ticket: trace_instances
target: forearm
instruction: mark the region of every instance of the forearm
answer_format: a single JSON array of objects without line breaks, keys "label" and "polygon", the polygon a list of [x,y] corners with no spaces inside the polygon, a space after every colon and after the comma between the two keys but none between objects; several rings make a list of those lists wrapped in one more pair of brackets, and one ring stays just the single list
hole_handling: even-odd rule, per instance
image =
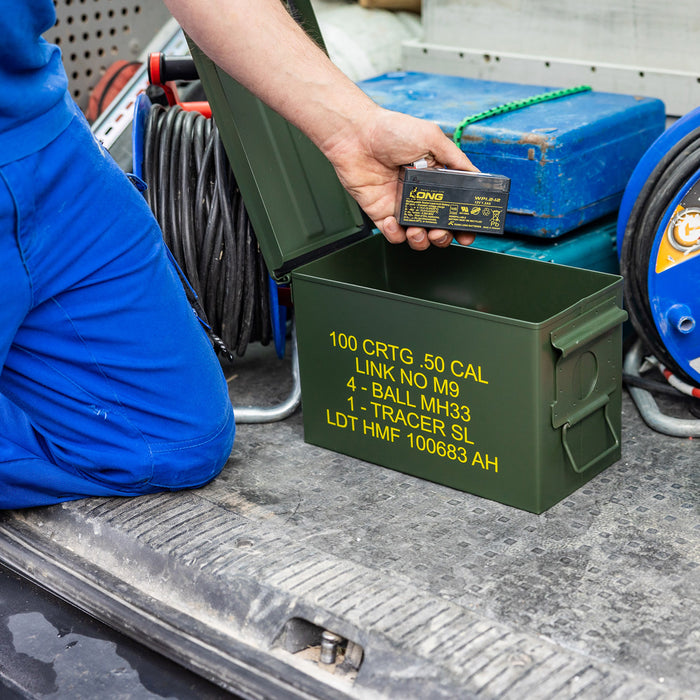
[{"label": "forearm", "polygon": [[377,109],[376,105],[342,74],[290,16],[280,0],[163,0],[184,29],[210,58],[284,117],[302,130],[326,153],[332,151],[338,142],[355,134],[368,114]]}]

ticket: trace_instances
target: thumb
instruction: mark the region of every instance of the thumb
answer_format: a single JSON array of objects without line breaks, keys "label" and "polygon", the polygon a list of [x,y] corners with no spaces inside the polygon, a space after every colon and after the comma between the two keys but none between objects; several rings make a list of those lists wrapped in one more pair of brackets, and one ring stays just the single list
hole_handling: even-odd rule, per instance
[{"label": "thumb", "polygon": [[437,139],[431,151],[435,159],[441,164],[451,169],[479,172],[479,169],[471,163],[469,159],[457,145],[441,132],[440,133],[441,138]]}]

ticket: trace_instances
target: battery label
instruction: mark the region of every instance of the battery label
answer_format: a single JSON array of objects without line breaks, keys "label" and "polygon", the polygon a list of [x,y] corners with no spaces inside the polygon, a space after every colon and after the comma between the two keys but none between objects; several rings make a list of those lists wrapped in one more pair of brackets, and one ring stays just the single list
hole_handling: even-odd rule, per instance
[{"label": "battery label", "polygon": [[448,198],[454,192],[422,187],[414,187],[408,192],[408,196],[404,198],[400,221],[401,225],[412,225],[459,230],[464,229],[472,231],[501,232],[505,215],[504,197],[500,195],[486,195],[465,191],[456,192],[462,195],[459,201],[452,201]]},{"label": "battery label", "polygon": [[440,228],[457,231],[466,231],[502,234],[507,208],[510,185],[509,178],[497,175],[433,168],[420,169],[405,166],[401,169],[397,195],[396,218],[402,226],[422,226],[428,228]]}]

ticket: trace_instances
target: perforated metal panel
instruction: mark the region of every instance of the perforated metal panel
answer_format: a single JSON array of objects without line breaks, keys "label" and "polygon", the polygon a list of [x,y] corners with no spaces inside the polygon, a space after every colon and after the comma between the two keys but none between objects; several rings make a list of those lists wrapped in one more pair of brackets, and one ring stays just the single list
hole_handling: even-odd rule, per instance
[{"label": "perforated metal panel", "polygon": [[44,36],[47,40],[60,46],[72,96],[83,110],[87,107],[90,91],[111,64],[119,59],[138,60],[144,49],[169,18],[169,14],[163,3],[144,0],[54,0],[58,21]]}]

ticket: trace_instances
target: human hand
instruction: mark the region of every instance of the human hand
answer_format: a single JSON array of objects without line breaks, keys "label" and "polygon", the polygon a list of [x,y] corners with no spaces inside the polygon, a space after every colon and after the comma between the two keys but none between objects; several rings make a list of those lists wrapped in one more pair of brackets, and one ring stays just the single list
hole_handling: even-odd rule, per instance
[{"label": "human hand", "polygon": [[398,183],[399,166],[425,158],[429,167],[445,166],[452,169],[478,171],[463,152],[435,124],[373,105],[368,111],[361,123],[355,124],[354,133],[336,139],[323,150],[336,169],[341,182],[388,240],[393,243],[407,242],[414,250],[426,250],[431,244],[440,247],[448,247],[454,238],[463,245],[468,245],[474,241],[474,233],[453,233],[440,229],[427,230],[419,227],[401,228],[394,215]]}]

